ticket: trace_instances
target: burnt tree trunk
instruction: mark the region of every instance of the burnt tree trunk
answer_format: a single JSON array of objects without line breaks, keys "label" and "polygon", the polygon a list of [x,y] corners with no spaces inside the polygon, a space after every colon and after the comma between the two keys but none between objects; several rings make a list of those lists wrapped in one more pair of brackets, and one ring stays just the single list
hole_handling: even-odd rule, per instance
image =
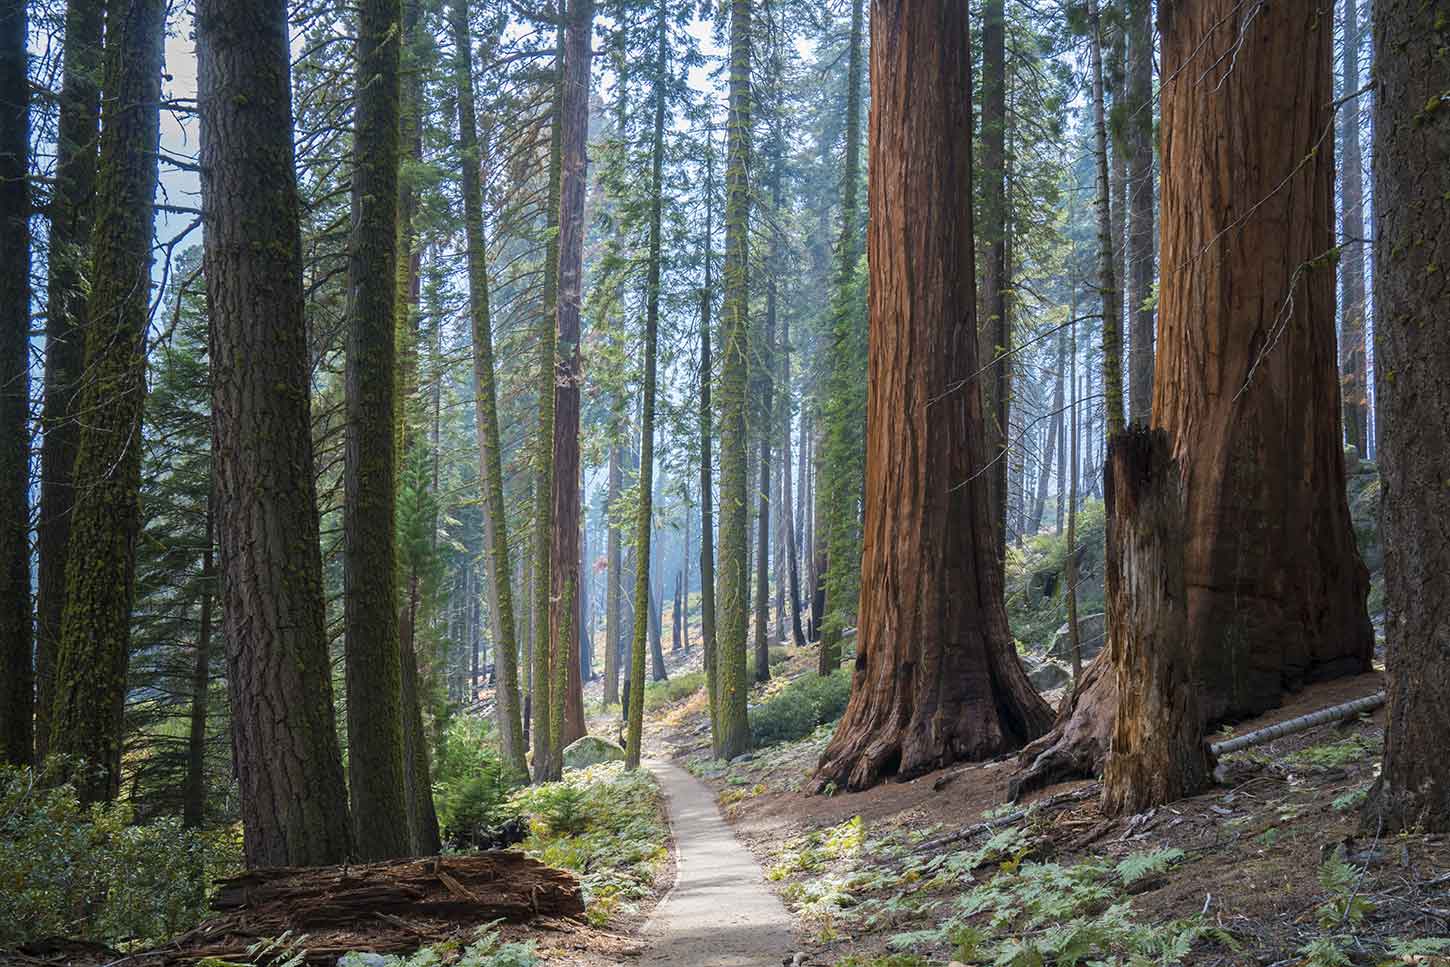
[{"label": "burnt tree trunk", "polygon": [[1413,0],[1379,0],[1375,7],[1375,49],[1385,52],[1375,67],[1380,86],[1376,96],[1375,204],[1380,213],[1375,264],[1377,380],[1384,420],[1380,453],[1385,496],[1383,524],[1386,553],[1388,711],[1383,767],[1366,805],[1365,826],[1389,832],[1416,826],[1428,832],[1450,831],[1450,758],[1444,755],[1450,724],[1450,560],[1450,493],[1443,459],[1450,446],[1450,329],[1444,320],[1450,297],[1445,267],[1450,264],[1450,113],[1442,98],[1450,86],[1450,61],[1436,7]]},{"label": "burnt tree trunk", "polygon": [[1109,815],[1130,814],[1193,795],[1210,784],[1210,768],[1194,682],[1191,657],[1185,652],[1186,590],[1184,575],[1184,505],[1181,475],[1166,432],[1135,427],[1110,439],[1105,475],[1107,624],[1111,669],[1104,672],[1134,686],[1120,691],[1110,751],[1105,765],[1102,802]]},{"label": "burnt tree trunk", "polygon": [[893,774],[905,779],[961,760],[980,760],[1020,746],[1048,728],[1050,715],[1017,661],[1004,610],[989,481],[985,473],[985,418],[979,381],[972,225],[971,164],[970,44],[966,7],[944,0],[872,0],[869,255],[871,274],[865,530],[857,647],[851,700],[816,772],[819,783],[862,790]]}]

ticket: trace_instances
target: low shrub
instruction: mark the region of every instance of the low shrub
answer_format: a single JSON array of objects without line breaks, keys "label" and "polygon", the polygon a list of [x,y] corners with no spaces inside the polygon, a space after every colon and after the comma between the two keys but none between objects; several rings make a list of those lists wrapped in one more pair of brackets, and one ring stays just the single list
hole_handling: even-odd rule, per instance
[{"label": "low shrub", "polygon": [[749,714],[752,736],[758,748],[805,738],[820,726],[833,722],[843,714],[849,697],[851,677],[850,670],[842,668],[827,676],[808,674],[796,679],[751,710]]},{"label": "low shrub", "polygon": [[118,803],[81,806],[72,784],[55,782],[59,774],[39,775],[29,768],[0,767],[0,949],[45,937],[58,936],[116,944],[155,943],[193,926],[207,914],[206,894],[214,879],[240,870],[241,836],[232,828],[211,832],[183,828],[179,818],[169,817],[134,826],[129,806]]},{"label": "low shrub", "polygon": [[662,816],[659,791],[653,777],[645,771],[626,772],[621,763],[613,762],[568,772],[563,781],[519,789],[510,799],[510,808],[530,818],[532,835],[522,844],[526,853],[548,865],[570,870],[578,874],[586,903],[586,917],[597,926],[605,924],[614,913],[647,896],[658,868],[666,856],[667,830]]},{"label": "low shrub", "polygon": [[473,716],[458,716],[448,723],[433,771],[433,792],[440,825],[449,836],[494,825],[509,817],[506,805],[510,792],[519,782],[506,775],[491,725],[484,719]]},{"label": "low shrub", "polygon": [[678,675],[662,681],[646,684],[644,704],[647,711],[654,711],[688,698],[706,685],[706,678],[703,669]]}]

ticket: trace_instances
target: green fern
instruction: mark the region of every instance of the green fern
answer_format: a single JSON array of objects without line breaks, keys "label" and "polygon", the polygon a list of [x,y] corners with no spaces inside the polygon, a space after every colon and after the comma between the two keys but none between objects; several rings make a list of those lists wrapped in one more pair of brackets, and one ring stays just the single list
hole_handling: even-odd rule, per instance
[{"label": "green fern", "polygon": [[1124,885],[1129,885],[1146,877],[1163,873],[1182,860],[1185,854],[1180,848],[1167,848],[1151,852],[1131,854],[1117,865],[1116,871]]}]

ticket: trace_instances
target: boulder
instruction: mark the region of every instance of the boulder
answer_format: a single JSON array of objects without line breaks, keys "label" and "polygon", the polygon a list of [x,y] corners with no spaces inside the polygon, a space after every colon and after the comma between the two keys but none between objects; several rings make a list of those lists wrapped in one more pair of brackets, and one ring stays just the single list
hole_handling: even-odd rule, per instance
[{"label": "boulder", "polygon": [[625,760],[625,751],[621,746],[605,738],[587,734],[565,748],[563,754],[564,767],[578,769],[606,762]]},{"label": "boulder", "polygon": [[[1103,648],[1106,640],[1106,627],[1105,614],[1100,613],[1079,617],[1078,625],[1083,664],[1089,663]],[[1070,663],[1072,659],[1072,645],[1069,625],[1065,622],[1057,631],[1048,650],[1048,657]]]},{"label": "boulder", "polygon": [[1072,676],[1069,668],[1053,660],[1048,660],[1028,670],[1028,678],[1039,692],[1050,691],[1065,686],[1071,682]]}]

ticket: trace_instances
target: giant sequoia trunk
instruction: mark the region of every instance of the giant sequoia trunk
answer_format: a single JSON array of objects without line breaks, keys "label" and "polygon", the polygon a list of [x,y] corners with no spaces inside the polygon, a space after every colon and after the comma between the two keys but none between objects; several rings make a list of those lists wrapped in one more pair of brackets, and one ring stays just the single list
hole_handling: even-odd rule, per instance
[{"label": "giant sequoia trunk", "polygon": [[160,0],[117,1],[108,5],[102,137],[100,144],[83,388],[76,407],[89,415],[79,435],[74,478],[86,484],[75,491],[66,574],[66,598],[57,659],[51,750],[97,767],[78,776],[77,790],[84,802],[114,798],[119,789],[122,721],[134,586],[135,541],[139,530],[140,437],[145,389],[145,338],[148,316],[165,6]]},{"label": "giant sequoia trunk", "polygon": [[1375,198],[1381,215],[1375,254],[1377,386],[1385,418],[1379,447],[1385,496],[1383,527],[1386,552],[1388,711],[1383,768],[1366,805],[1365,826],[1385,833],[1412,827],[1439,832],[1450,830],[1450,758],[1444,754],[1450,723],[1450,610],[1450,494],[1444,460],[1450,449],[1450,286],[1445,270],[1450,264],[1450,113],[1442,100],[1450,85],[1450,60],[1445,47],[1446,28],[1435,5],[1412,0],[1378,0],[1375,9],[1375,49],[1385,52],[1377,64]]},{"label": "giant sequoia trunk", "polygon": [[209,351],[220,577],[235,768],[240,789],[245,855],[248,867],[307,866],[343,862],[349,855],[348,804],[336,729],[324,605],[309,402],[310,363],[304,318],[300,229],[292,137],[286,0],[204,0],[197,8],[198,70],[207,297],[211,315]]},{"label": "giant sequoia trunk", "polygon": [[869,257],[871,267],[866,516],[856,661],[851,700],[817,770],[817,781],[860,790],[892,775],[907,778],[957,761],[983,759],[1020,746],[1048,728],[1051,713],[1028,681],[1016,657],[1005,615],[985,461],[984,416],[979,382],[972,234],[971,159],[970,50],[966,7],[948,0],[872,0]]},{"label": "giant sequoia trunk", "polygon": [[30,254],[28,169],[29,125],[29,96],[26,5],[9,0],[0,9],[0,682],[0,763],[29,765],[33,754],[32,639],[29,555],[29,402]]},{"label": "giant sequoia trunk", "polygon": [[581,500],[580,495],[580,314],[582,293],[585,195],[587,190],[587,146],[593,0],[571,0],[568,13],[561,103],[561,166],[556,321],[556,365],[552,468],[553,512],[551,543],[551,613],[553,678],[563,694],[551,695],[551,708],[561,708],[563,717],[551,731],[553,756],[562,770],[562,749],[585,733],[582,692],[578,620]]},{"label": "giant sequoia trunk", "polygon": [[37,760],[43,759],[48,749],[49,724],[54,688],[54,667],[65,596],[65,572],[73,493],[72,471],[80,429],[72,411],[84,358],[86,308],[81,273],[90,240],[96,173],[104,3],[99,0],[71,0],[67,3],[63,53],[63,77],[58,109],[54,182],[48,207],[48,271],[40,501],[37,529],[37,581],[35,739]]},{"label": "giant sequoia trunk", "polygon": [[344,594],[349,782],[357,857],[372,860],[408,855],[411,847],[406,817],[395,527],[396,467],[396,317],[398,170],[400,139],[400,0],[365,0],[358,9],[352,191],[352,233],[349,245],[346,382],[346,447],[344,521]]},{"label": "giant sequoia trunk", "polygon": [[[1198,685],[1200,713],[1207,723],[1248,716],[1278,705],[1283,692],[1313,680],[1367,671],[1374,641],[1365,608],[1367,573],[1357,554],[1346,503],[1333,340],[1332,161],[1322,139],[1329,124],[1331,19],[1312,9],[1283,4],[1248,10],[1231,0],[1178,0],[1161,8],[1164,86],[1160,320],[1152,422],[1168,431],[1184,475],[1188,652]],[[1019,780],[1019,791],[1101,769],[1117,703],[1115,675],[1088,675],[1073,702],[1076,710],[1045,742],[1030,748],[1034,764]]]}]

